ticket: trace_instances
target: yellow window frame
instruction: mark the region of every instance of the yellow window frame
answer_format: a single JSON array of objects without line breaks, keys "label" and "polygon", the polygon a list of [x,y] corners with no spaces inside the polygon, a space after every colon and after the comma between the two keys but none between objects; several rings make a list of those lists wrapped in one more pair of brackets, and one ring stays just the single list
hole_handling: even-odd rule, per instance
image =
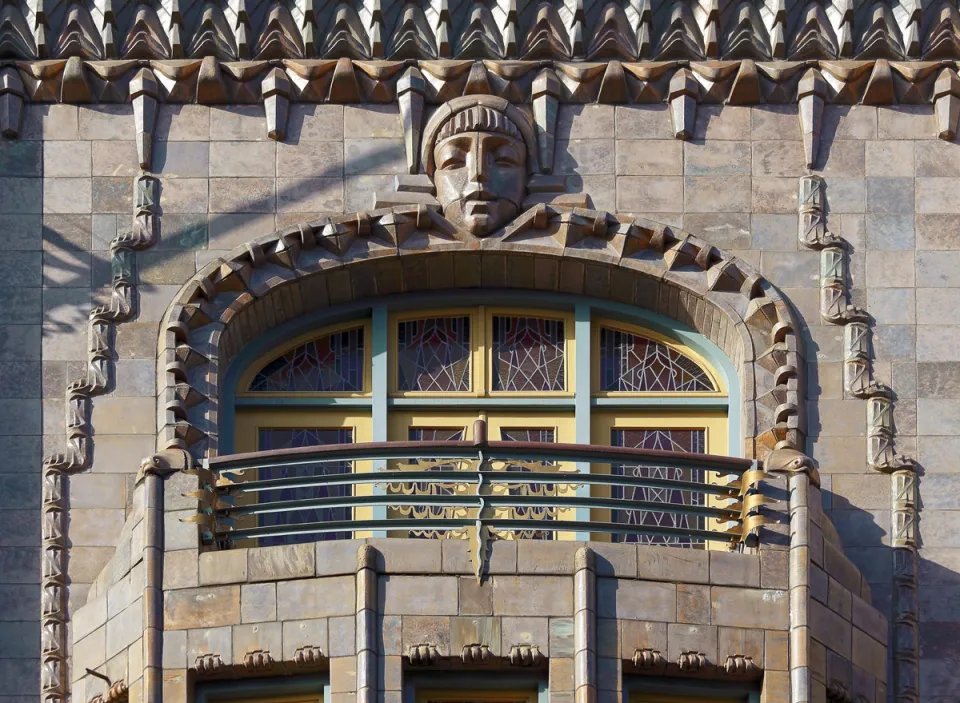
[{"label": "yellow window frame", "polygon": [[[242,374],[237,385],[237,397],[260,398],[304,397],[350,397],[359,398],[372,396],[372,324],[370,319],[355,319],[346,322],[311,331],[295,338],[279,348],[274,348],[257,358]],[[363,388],[361,392],[353,391],[341,392],[335,391],[249,391],[250,385],[258,372],[268,363],[307,342],[352,329],[362,329],[364,348],[363,371]]]},{"label": "yellow window frame", "polygon": [[[236,453],[244,453],[258,451],[259,430],[264,429],[350,429],[353,433],[353,443],[372,442],[372,419],[369,412],[306,409],[302,408],[271,408],[243,409],[238,407],[236,415]],[[356,507],[354,511],[353,520],[373,519],[373,507]],[[373,471],[373,460],[353,462],[353,473],[369,473]],[[354,489],[357,496],[373,495],[373,484],[358,484]],[[237,506],[257,503],[257,496],[253,494],[240,494],[237,499]],[[241,476],[241,481],[251,481],[256,479],[258,471],[249,471]],[[255,546],[256,540],[237,540],[236,547]],[[358,538],[372,536],[369,531],[359,531],[354,535]]]},{"label": "yellow window frame", "polygon": [[[391,315],[389,321],[389,388],[391,397],[528,397],[532,396],[558,398],[574,396],[575,345],[574,340],[574,316],[570,312],[527,308],[474,306],[476,307],[443,308],[413,311]],[[442,317],[469,317],[471,333],[470,347],[471,351],[470,390],[451,392],[423,391],[399,391],[398,327],[401,322]],[[493,337],[493,320],[494,316],[529,317],[564,322],[564,391],[493,391],[492,386],[494,358],[491,349]]]},{"label": "yellow window frame", "polygon": [[[619,409],[593,413],[591,420],[591,443],[596,445],[611,446],[611,434],[613,430],[650,429],[681,430],[703,430],[705,437],[705,453],[728,457],[728,417],[725,411],[635,410]],[[609,509],[595,509],[591,511],[591,521],[604,522],[612,520]],[[711,507],[726,507],[727,501],[719,496],[707,495],[707,505]],[[610,475],[611,470],[610,464],[592,464],[591,473]],[[726,480],[711,472],[706,472],[706,482],[712,484],[722,483]],[[707,541],[706,550],[723,550],[727,547],[721,542]],[[610,497],[610,488],[596,486],[592,489],[600,496]],[[707,528],[718,532],[723,528],[712,518],[707,518]],[[612,538],[602,535],[595,535],[594,540],[605,541]]]},{"label": "yellow window frame", "polygon": [[[485,322],[487,345],[484,349],[487,357],[486,362],[487,379],[490,379],[487,394],[492,397],[521,397],[525,396],[562,397],[571,397],[575,396],[574,377],[575,361],[574,314],[562,311],[530,309],[526,308],[495,307],[485,309]],[[492,386],[494,357],[492,352],[493,334],[493,320],[494,316],[515,317],[527,317],[564,322],[564,391],[493,391]]]},{"label": "yellow window frame", "polygon": [[[689,346],[667,336],[637,325],[633,325],[605,318],[592,318],[591,323],[591,388],[593,397],[617,397],[621,398],[642,397],[686,398],[691,397],[724,397],[729,394],[722,377],[704,357]],[[707,374],[717,391],[603,391],[600,387],[600,328],[606,328],[639,336],[662,344],[695,362]]]},{"label": "yellow window frame", "polygon": [[[455,307],[412,311],[389,315],[388,356],[389,360],[388,387],[392,397],[482,397],[485,386],[483,357],[485,325],[481,324],[482,316],[482,308],[474,307]],[[470,326],[470,389],[466,391],[441,392],[437,391],[399,391],[399,339],[398,328],[400,323],[415,320],[453,317],[468,317]]]}]

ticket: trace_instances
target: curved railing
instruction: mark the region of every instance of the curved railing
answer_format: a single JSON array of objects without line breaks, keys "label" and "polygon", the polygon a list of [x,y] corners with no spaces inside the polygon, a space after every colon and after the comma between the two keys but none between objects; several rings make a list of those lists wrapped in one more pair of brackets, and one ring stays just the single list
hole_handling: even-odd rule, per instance
[{"label": "curved railing", "polygon": [[641,541],[688,546],[719,541],[756,545],[756,528],[763,522],[761,480],[765,475],[757,462],[721,456],[590,445],[487,441],[485,422],[476,422],[473,441],[389,442],[331,445],[223,456],[207,460],[201,469],[200,513],[203,541],[221,543],[257,539],[261,545],[308,538],[327,539],[371,534],[472,539],[480,568],[490,542],[496,539],[551,538],[575,532],[580,540],[605,533],[620,541]]}]

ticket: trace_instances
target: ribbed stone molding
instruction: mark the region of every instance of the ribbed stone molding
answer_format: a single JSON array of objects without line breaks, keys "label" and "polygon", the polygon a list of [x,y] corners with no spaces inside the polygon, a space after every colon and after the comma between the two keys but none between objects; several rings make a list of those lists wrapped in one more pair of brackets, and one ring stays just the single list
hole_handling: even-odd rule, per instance
[{"label": "ribbed stone molding", "polygon": [[805,176],[800,179],[800,211],[799,240],[804,247],[821,251],[821,315],[827,322],[844,326],[843,376],[845,394],[866,400],[867,463],[871,469],[891,474],[891,545],[893,549],[893,611],[895,615],[892,644],[893,672],[893,694],[897,703],[917,703],[919,699],[919,607],[917,591],[917,475],[915,461],[897,452],[894,416],[894,391],[874,379],[871,318],[865,311],[851,304],[848,282],[848,242],[828,231],[824,215],[823,179],[818,176]]},{"label": "ribbed stone molding", "polygon": [[596,595],[595,553],[588,547],[582,547],[575,553],[574,594],[574,678],[575,703],[597,703],[597,670]]},{"label": "ribbed stone molding", "polygon": [[377,648],[378,629],[377,606],[377,564],[378,552],[373,546],[364,544],[357,551],[356,595],[356,695],[357,703],[377,703],[378,694],[377,687],[378,653]]},{"label": "ribbed stone molding", "polygon": [[134,179],[134,210],[132,228],[117,235],[110,245],[112,277],[109,302],[90,310],[88,325],[88,358],[86,375],[69,383],[66,389],[65,451],[45,457],[42,469],[42,518],[41,691],[45,700],[52,703],[66,700],[66,565],[67,557],[65,475],[89,468],[92,454],[91,398],[109,392],[113,381],[115,326],[133,318],[137,310],[135,252],[148,248],[155,243],[159,229],[158,207],[159,180],[142,174]]}]

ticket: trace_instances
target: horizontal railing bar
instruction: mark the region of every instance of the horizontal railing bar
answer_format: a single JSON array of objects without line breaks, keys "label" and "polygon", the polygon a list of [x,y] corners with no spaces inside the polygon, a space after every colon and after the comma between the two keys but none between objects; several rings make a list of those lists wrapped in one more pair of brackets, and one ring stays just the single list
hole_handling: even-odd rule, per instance
[{"label": "horizontal railing bar", "polygon": [[226,487],[226,492],[233,494],[254,493],[271,490],[343,485],[356,485],[390,483],[478,484],[482,475],[484,482],[499,484],[519,483],[530,484],[583,484],[683,490],[712,495],[737,496],[740,488],[715,484],[648,477],[621,476],[602,474],[534,472],[518,471],[383,471],[381,472],[347,473],[262,480],[236,483]]},{"label": "horizontal railing bar", "polygon": [[482,453],[486,459],[505,460],[570,461],[701,469],[720,473],[741,474],[754,465],[750,460],[722,456],[595,445],[494,441],[488,442],[449,441],[445,442],[380,442],[328,445],[320,447],[302,447],[215,457],[206,461],[209,468],[218,472],[243,469],[275,467],[338,461],[352,461],[433,457],[444,459],[448,458],[475,459]]},{"label": "horizontal railing bar", "polygon": [[611,498],[502,495],[388,495],[332,497],[279,501],[231,507],[217,512],[227,517],[288,512],[296,510],[346,508],[376,506],[400,507],[415,506],[460,507],[478,509],[483,507],[500,508],[506,507],[572,509],[579,508],[661,512],[704,516],[735,521],[740,519],[739,511],[716,507],[677,504],[652,501]]},{"label": "horizontal railing bar", "polygon": [[[476,520],[472,518],[401,519],[342,521],[305,523],[294,525],[276,525],[217,532],[214,537],[231,541],[252,538],[289,536],[326,533],[394,530],[403,531],[430,531],[462,529],[476,525]],[[727,542],[736,539],[737,535],[709,530],[627,525],[609,522],[571,521],[536,521],[509,519],[487,519],[482,521],[483,526],[502,531],[587,532],[641,536],[680,537]]]}]

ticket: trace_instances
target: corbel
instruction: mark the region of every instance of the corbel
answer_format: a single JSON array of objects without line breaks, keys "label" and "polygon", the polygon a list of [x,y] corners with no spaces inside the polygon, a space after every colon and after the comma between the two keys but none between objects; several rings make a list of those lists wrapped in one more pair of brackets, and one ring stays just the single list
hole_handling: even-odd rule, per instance
[{"label": "corbel", "polygon": [[731,105],[755,105],[763,102],[759,76],[755,60],[743,59],[741,63],[737,74],[733,82],[727,102]]},{"label": "corbel", "polygon": [[289,79],[284,71],[278,66],[268,71],[262,82],[261,88],[263,97],[268,137],[275,141],[282,141],[285,136],[288,119],[291,88]]},{"label": "corbel", "polygon": [[407,173],[416,174],[419,169],[419,159],[422,134],[426,87],[424,78],[418,67],[410,66],[400,78],[397,85],[397,93],[402,126],[404,134],[404,143],[407,160]]},{"label": "corbel", "polygon": [[819,150],[819,143],[826,92],[826,82],[818,69],[810,68],[799,82],[798,89],[799,116],[806,164],[808,168],[814,168]]},{"label": "corbel", "polygon": [[555,142],[555,132],[561,88],[559,79],[553,69],[547,68],[541,71],[534,80],[532,89],[533,107],[533,113],[537,137],[541,170],[546,173],[552,172],[554,160]]},{"label": "corbel", "polygon": [[697,108],[697,100],[699,93],[698,83],[689,68],[681,68],[674,74],[669,83],[668,101],[673,122],[675,137],[681,140],[687,140],[693,137]]},{"label": "corbel", "polygon": [[61,86],[60,102],[72,104],[91,102],[92,98],[90,88],[85,78],[83,62],[77,55],[68,59],[63,70]]},{"label": "corbel", "polygon": [[23,103],[26,96],[23,83],[17,70],[12,67],[7,67],[0,74],[0,133],[7,138],[19,138],[20,125]]},{"label": "corbel", "polygon": [[875,63],[861,99],[861,103],[867,105],[887,105],[896,103],[893,77],[889,61],[879,58]]},{"label": "corbel", "polygon": [[951,141],[956,137],[958,120],[960,116],[960,79],[954,69],[947,67],[942,69],[935,82],[933,99],[939,138],[946,141]]},{"label": "corbel", "polygon": [[130,95],[133,105],[136,133],[136,143],[140,167],[145,170],[151,170],[153,138],[156,120],[159,95],[159,86],[153,71],[148,68],[142,68],[130,82]]}]

